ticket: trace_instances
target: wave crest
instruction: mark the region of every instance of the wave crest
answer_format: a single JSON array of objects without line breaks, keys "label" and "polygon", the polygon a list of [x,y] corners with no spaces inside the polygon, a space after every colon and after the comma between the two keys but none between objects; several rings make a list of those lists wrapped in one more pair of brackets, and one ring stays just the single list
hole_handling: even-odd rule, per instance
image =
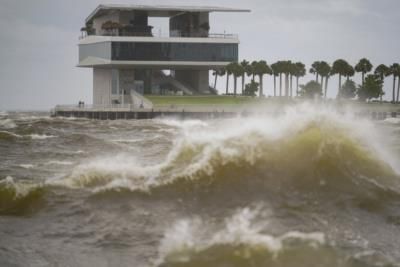
[{"label": "wave crest", "polygon": [[0,180],[0,215],[21,215],[29,213],[36,211],[38,207],[42,205],[44,200],[45,188],[37,184],[27,184],[15,182],[12,177],[9,176],[3,180]]},{"label": "wave crest", "polygon": [[[260,210],[245,208],[236,213],[231,217],[226,219],[222,229],[216,231],[210,230],[215,228],[200,219],[180,220],[167,230],[163,239],[160,244],[158,266],[309,266],[312,260],[314,264],[323,262],[331,264],[326,266],[336,266],[338,255],[326,245],[325,236],[321,233],[304,233],[296,231],[285,233],[279,236],[273,236],[264,232],[264,225],[257,224],[256,220]],[[300,260],[297,255],[302,255]]]},{"label": "wave crest", "polygon": [[255,118],[237,119],[212,125],[204,124],[199,128],[197,124],[181,126],[181,132],[164,161],[151,166],[142,166],[131,155],[121,155],[98,159],[77,166],[69,177],[57,182],[73,187],[92,189],[97,192],[102,191],[126,189],[136,191],[179,190],[183,188],[212,188],[218,186],[228,187],[238,185],[250,186],[253,190],[272,188],[287,191],[291,188],[303,190],[325,190],[351,192],[360,192],[374,188],[399,190],[398,175],[395,170],[397,159],[388,155],[374,136],[370,136],[374,131],[373,127],[365,122],[354,121],[329,112],[320,114],[308,113],[299,115],[291,113],[281,118]]}]

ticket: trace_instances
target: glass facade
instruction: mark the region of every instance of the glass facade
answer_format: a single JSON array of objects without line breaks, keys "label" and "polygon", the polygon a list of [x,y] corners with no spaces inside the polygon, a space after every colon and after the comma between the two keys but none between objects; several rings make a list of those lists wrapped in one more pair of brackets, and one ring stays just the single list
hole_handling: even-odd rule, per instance
[{"label": "glass facade", "polygon": [[112,42],[111,49],[111,59],[114,60],[125,61],[123,60],[132,61],[187,61],[210,62],[230,62],[238,60],[238,44],[214,43],[166,43],[144,42]]},{"label": "glass facade", "polygon": [[106,59],[111,59],[111,43],[109,42],[100,42],[102,43],[86,44],[79,45],[79,60],[81,61],[88,57],[94,57]]}]

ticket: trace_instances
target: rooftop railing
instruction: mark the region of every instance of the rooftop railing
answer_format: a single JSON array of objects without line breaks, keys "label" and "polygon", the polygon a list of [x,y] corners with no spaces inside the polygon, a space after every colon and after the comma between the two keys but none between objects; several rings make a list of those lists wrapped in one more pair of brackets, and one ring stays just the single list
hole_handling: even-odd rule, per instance
[{"label": "rooftop railing", "polygon": [[237,34],[225,33],[213,33],[203,34],[191,35],[175,33],[172,34],[168,33],[162,33],[160,32],[156,34],[151,33],[147,32],[137,32],[133,33],[115,33],[93,34],[84,34],[80,36],[79,35],[79,40],[83,39],[89,36],[98,36],[119,37],[146,37],[167,38],[211,38],[232,39],[238,39],[238,35]]}]

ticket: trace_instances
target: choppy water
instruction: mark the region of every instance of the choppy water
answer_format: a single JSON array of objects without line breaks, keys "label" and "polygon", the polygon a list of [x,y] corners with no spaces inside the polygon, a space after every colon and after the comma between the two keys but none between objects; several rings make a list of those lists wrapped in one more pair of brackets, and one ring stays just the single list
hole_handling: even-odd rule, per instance
[{"label": "choppy water", "polygon": [[44,113],[0,113],[0,266],[280,266],[344,266],[400,266],[400,119],[394,119],[378,122],[357,119],[318,107],[303,105],[288,109],[285,115],[278,117],[260,117],[202,121],[194,120],[98,121],[50,118]]}]

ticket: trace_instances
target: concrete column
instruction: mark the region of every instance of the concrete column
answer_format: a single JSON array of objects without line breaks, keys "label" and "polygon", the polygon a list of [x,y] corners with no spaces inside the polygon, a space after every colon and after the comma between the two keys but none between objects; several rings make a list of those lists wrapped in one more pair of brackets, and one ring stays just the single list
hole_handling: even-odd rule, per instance
[{"label": "concrete column", "polygon": [[107,69],[95,68],[93,70],[93,104],[96,105],[104,105],[111,104],[111,96],[112,76],[111,69]]}]

